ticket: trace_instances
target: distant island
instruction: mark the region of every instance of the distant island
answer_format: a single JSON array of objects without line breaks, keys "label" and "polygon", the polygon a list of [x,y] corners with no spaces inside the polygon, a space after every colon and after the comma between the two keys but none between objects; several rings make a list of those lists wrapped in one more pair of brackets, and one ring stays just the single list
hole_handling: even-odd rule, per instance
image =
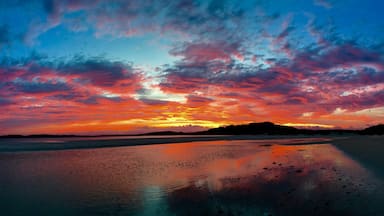
[{"label": "distant island", "polygon": [[232,125],[209,129],[205,131],[194,132],[190,133],[183,132],[167,131],[152,132],[148,133],[129,135],[120,134],[102,135],[55,135],[47,134],[25,135],[6,135],[0,136],[0,138],[34,138],[57,137],[92,137],[115,136],[158,136],[181,135],[345,135],[384,135],[384,124],[375,125],[361,130],[331,129],[301,129],[289,126],[278,125],[271,122],[260,122],[258,123],[254,123],[238,125]]},{"label": "distant island", "polygon": [[198,132],[198,134],[221,135],[338,135],[347,134],[370,135],[384,135],[384,124],[380,124],[375,126],[369,127],[362,130],[356,130],[334,129],[325,129],[321,130],[309,129],[299,129],[294,127],[278,125],[271,122],[262,122],[260,123],[253,123],[241,125],[233,125],[222,127],[215,128],[202,132]]}]

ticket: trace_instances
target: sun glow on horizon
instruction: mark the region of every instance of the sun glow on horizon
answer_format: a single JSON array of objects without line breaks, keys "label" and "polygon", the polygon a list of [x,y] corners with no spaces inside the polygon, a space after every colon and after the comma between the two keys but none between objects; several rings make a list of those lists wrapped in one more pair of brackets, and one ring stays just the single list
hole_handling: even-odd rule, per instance
[{"label": "sun glow on horizon", "polygon": [[170,117],[163,119],[159,118],[147,119],[137,119],[121,120],[108,123],[108,124],[113,125],[128,125],[145,126],[149,126],[157,128],[179,127],[190,126],[198,126],[206,128],[212,128],[219,127],[225,124],[222,123],[205,120],[193,120],[187,119],[183,117]]},{"label": "sun glow on horizon", "polygon": [[328,129],[335,128],[335,126],[331,125],[322,124],[310,123],[282,123],[284,124],[280,124],[284,126],[299,127],[316,128],[323,128]]}]

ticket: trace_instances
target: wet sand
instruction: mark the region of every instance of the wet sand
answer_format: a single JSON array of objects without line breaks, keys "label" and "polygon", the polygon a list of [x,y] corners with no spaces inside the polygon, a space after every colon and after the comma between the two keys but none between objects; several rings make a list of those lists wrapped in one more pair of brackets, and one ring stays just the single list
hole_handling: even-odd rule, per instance
[{"label": "wet sand", "polygon": [[382,177],[384,177],[384,136],[354,136],[343,139],[336,139],[331,142],[336,146],[336,147],[344,152],[354,159],[359,161],[366,167],[374,170],[378,174]]}]

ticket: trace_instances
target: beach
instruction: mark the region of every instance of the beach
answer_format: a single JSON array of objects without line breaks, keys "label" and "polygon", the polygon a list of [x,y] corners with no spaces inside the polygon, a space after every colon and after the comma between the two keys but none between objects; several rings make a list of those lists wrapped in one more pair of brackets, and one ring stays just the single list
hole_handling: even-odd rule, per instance
[{"label": "beach", "polygon": [[353,158],[359,161],[366,166],[375,171],[375,173],[384,177],[384,136],[354,136],[346,139],[337,139],[332,141],[332,145],[333,144],[344,152],[349,155]]},{"label": "beach", "polygon": [[384,197],[384,184],[380,169],[383,165],[379,159],[383,137],[379,136],[328,137],[242,136],[207,136],[205,137],[147,137],[143,139],[137,138],[106,138],[91,140],[84,138],[64,139],[40,139],[43,143],[25,141],[17,149],[3,148],[0,154],[0,171],[2,175],[0,182],[0,207],[5,215],[136,215],[140,216],[153,215],[350,215],[382,215],[384,211],[382,204]]}]

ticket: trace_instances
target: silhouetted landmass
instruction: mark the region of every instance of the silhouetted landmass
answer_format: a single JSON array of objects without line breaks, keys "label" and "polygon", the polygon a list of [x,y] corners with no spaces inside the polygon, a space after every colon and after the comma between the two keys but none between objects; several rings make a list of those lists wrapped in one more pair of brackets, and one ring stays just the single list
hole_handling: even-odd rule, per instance
[{"label": "silhouetted landmass", "polygon": [[259,123],[253,123],[242,125],[233,125],[222,127],[211,129],[203,132],[199,132],[199,134],[220,135],[330,135],[349,134],[353,134],[358,133],[358,131],[352,130],[343,130],[339,129],[327,130],[321,130],[299,129],[294,127],[278,125],[270,122],[263,122]]},{"label": "silhouetted landmass", "polygon": [[361,131],[360,133],[366,135],[383,135],[384,133],[384,124],[380,124],[378,125],[369,127]]},{"label": "silhouetted landmass", "polygon": [[384,135],[384,124],[375,125],[362,130],[354,130],[332,129],[315,130],[313,129],[299,129],[294,127],[278,125],[271,122],[262,122],[260,123],[253,123],[241,125],[232,125],[221,127],[211,129],[204,131],[189,133],[170,131],[163,131],[132,135],[91,135],[87,136],[81,135],[47,135],[43,134],[23,136],[24,135],[10,135],[0,136],[0,138],[39,138],[62,137],[92,137],[115,136],[140,136],[181,135],[351,135],[355,134],[364,135]]},{"label": "silhouetted landmass", "polygon": [[272,135],[280,135],[299,134],[299,129],[293,127],[277,125],[270,122],[264,122],[260,123],[252,123],[244,125],[233,125],[222,127],[210,129],[204,132],[201,132],[201,134],[205,134],[226,135],[257,135],[261,134]]}]

